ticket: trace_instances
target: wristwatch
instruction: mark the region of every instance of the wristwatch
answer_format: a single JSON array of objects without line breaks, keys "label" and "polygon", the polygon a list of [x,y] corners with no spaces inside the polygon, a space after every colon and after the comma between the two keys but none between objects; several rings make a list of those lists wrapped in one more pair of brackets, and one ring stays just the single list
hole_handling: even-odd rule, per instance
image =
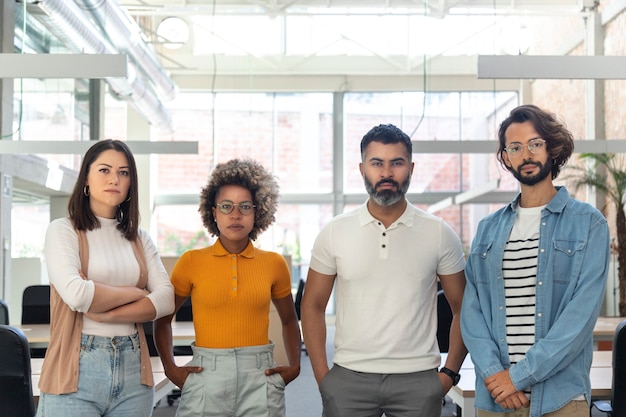
[{"label": "wristwatch", "polygon": [[453,386],[456,386],[460,380],[461,376],[459,373],[457,373],[446,367],[443,367],[438,371],[445,374],[451,378],[453,382]]}]

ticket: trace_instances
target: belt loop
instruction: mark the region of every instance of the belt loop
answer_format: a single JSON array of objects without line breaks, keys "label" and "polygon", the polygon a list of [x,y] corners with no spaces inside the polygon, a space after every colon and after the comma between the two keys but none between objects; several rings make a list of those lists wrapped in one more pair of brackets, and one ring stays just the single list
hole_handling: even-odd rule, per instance
[{"label": "belt loop", "polygon": [[267,352],[268,362],[268,367],[272,367],[273,365],[273,359],[272,354],[271,352]]},{"label": "belt loop", "polygon": [[257,369],[260,369],[262,365],[262,361],[260,353],[256,353]]},{"label": "belt loop", "polygon": [[215,371],[216,369],[217,355],[213,355],[212,360],[212,370]]},{"label": "belt loop", "polygon": [[130,340],[131,340],[133,346],[133,350],[135,350],[135,351],[140,349],[140,338],[139,338],[137,333],[134,333],[136,334],[130,336]]}]

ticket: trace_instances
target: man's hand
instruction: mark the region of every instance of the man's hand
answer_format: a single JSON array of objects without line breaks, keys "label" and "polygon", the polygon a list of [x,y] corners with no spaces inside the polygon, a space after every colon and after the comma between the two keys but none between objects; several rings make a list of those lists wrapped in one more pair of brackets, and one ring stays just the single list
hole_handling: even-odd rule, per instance
[{"label": "man's hand", "polygon": [[269,376],[278,373],[282,378],[286,385],[292,381],[299,375],[300,371],[300,366],[284,366],[280,365],[273,368],[270,368],[265,371],[265,375]]},{"label": "man's hand", "polygon": [[445,396],[452,387],[453,386],[453,382],[451,378],[447,375],[441,372],[437,372],[443,389],[443,395]]},{"label": "man's hand", "polygon": [[513,394],[502,401],[497,403],[502,407],[508,409],[516,409],[524,408],[529,406],[529,401],[526,395],[522,391],[518,391]]},{"label": "man's hand", "polygon": [[518,391],[512,382],[509,373],[508,369],[496,373],[488,377],[483,381],[495,402],[499,404],[503,402],[505,399]]}]

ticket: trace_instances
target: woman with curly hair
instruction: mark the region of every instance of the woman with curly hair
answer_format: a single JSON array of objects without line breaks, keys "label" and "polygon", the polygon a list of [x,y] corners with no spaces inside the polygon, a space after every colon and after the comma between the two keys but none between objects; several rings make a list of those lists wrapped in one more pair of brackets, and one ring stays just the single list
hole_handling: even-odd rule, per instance
[{"label": "woman with curly hair", "polygon": [[[290,276],[286,261],[280,254],[257,249],[251,242],[274,221],[277,207],[278,187],[276,180],[263,166],[252,160],[232,160],[218,165],[210,176],[208,184],[201,190],[199,211],[204,225],[211,234],[219,238],[211,247],[185,252],[177,262],[171,274],[171,281],[174,287],[176,311],[191,296],[196,341],[192,344],[193,358],[190,366],[176,367],[173,355],[171,320],[174,314],[155,321],[155,340],[166,374],[171,381],[183,389],[176,416],[265,416],[276,417],[285,415],[284,389],[300,372],[301,341],[299,327],[291,292]],[[281,320],[285,347],[289,365],[277,365],[273,358],[273,344],[268,337],[270,300],[275,305]]]}]

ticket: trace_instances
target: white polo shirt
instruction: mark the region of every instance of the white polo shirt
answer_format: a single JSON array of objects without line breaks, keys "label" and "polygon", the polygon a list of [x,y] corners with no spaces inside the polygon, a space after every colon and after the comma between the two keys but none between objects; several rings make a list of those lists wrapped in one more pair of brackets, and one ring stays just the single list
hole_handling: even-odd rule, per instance
[{"label": "white polo shirt", "polygon": [[387,228],[370,214],[365,204],[356,210],[333,218],[318,235],[313,248],[310,268],[322,274],[336,275],[336,298],[337,306],[334,363],[354,371],[377,373],[407,373],[436,368],[440,363],[440,355],[436,338],[437,321],[436,308],[437,274],[446,275],[457,273],[464,269],[465,262],[461,243],[457,235],[443,220],[413,206],[407,200],[407,208],[400,218]]}]

